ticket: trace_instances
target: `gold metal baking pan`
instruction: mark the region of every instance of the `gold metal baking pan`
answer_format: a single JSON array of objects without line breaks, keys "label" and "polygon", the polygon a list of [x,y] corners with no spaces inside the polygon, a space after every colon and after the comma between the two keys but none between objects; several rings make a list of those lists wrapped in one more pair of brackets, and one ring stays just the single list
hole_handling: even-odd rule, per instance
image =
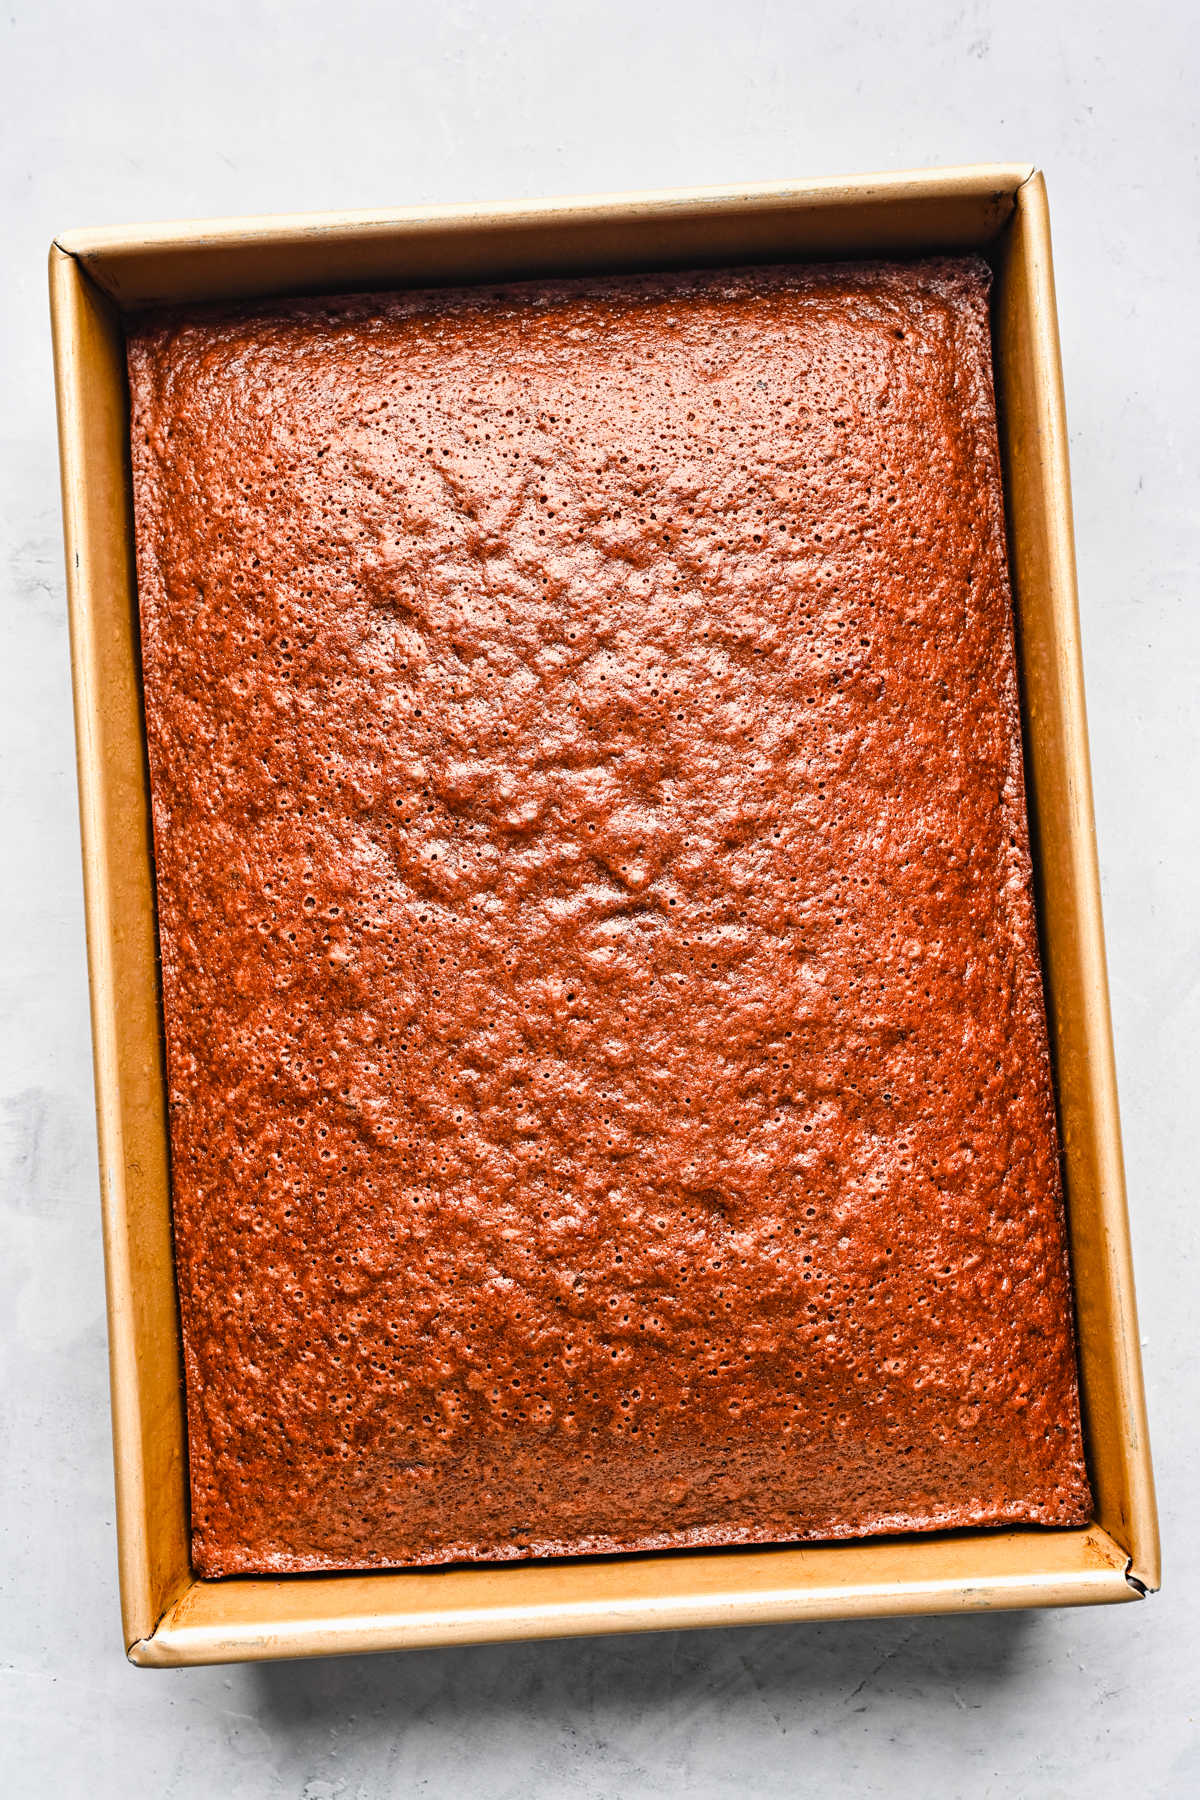
[{"label": "gold metal baking pan", "polygon": [[[107,1282],[121,1592],[126,1648],[133,1662],[157,1666],[572,1634],[1136,1599],[1159,1582],[1157,1532],[1136,1323],[1108,1004],[1078,631],[1065,422],[1045,185],[1032,166],[1011,165],[576,200],[190,223],[66,233],[51,246],[50,267]],[[143,303],[484,279],[548,272],[978,248],[994,261],[996,370],[1017,611],[1034,847],[1063,1138],[1087,1445],[1097,1516],[1085,1530],[1023,1529],[809,1546],[342,1576],[198,1581],[189,1566],[185,1428],[172,1248],[148,791],[138,659],[122,313]]]}]

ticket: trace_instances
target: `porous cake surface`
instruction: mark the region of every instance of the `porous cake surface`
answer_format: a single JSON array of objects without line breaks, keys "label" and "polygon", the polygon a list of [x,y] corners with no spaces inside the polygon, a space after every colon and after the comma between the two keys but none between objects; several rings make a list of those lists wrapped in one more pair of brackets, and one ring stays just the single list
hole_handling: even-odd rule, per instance
[{"label": "porous cake surface", "polygon": [[803,1539],[1088,1517],[1054,1109],[1033,903],[983,263],[968,259],[601,279],[147,315],[129,333],[134,489],[196,1567],[217,1575]]}]

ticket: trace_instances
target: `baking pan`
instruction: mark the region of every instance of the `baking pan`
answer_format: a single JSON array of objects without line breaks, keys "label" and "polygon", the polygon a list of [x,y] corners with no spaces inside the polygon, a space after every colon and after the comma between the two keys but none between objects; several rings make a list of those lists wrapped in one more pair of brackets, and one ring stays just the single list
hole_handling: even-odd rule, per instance
[{"label": "baking pan", "polygon": [[[51,246],[50,270],[106,1267],[121,1593],[126,1651],[136,1664],[159,1666],[617,1631],[1134,1600],[1158,1584],[1158,1545],[1128,1236],[1082,686],[1064,409],[1045,182],[1031,165],[996,166],[532,203],[296,216],[67,232]],[[185,1421],[172,1243],[148,783],[139,669],[122,314],[149,303],[500,279],[544,273],[980,249],[995,267],[994,338],[1036,878],[1061,1123],[1088,1460],[1096,1518],[1082,1530],[1031,1528],[812,1545],[331,1576],[197,1580],[189,1564]]]}]

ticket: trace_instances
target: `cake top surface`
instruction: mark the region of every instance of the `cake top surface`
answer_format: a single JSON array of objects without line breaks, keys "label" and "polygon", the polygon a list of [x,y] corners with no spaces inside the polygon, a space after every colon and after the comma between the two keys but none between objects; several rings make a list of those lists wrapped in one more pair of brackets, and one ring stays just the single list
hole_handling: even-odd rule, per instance
[{"label": "cake top surface", "polygon": [[138,573],[155,835],[177,1259],[187,1375],[195,1559],[203,1572],[331,1567],[1087,1517],[1055,1123],[1033,904],[983,263],[930,261],[721,271],[281,303],[145,317],[129,333]]}]

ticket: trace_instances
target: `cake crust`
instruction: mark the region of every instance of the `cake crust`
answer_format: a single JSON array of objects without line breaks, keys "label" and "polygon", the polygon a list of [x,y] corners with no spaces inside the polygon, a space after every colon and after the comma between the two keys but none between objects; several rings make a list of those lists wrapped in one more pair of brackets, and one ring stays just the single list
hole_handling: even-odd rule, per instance
[{"label": "cake crust", "polygon": [[799,1540],[1006,1523],[1079,1524],[1088,1518],[1057,1138],[1033,901],[984,263],[945,258],[565,281],[144,315],[129,331],[133,477],[196,1569],[212,1576]]}]

